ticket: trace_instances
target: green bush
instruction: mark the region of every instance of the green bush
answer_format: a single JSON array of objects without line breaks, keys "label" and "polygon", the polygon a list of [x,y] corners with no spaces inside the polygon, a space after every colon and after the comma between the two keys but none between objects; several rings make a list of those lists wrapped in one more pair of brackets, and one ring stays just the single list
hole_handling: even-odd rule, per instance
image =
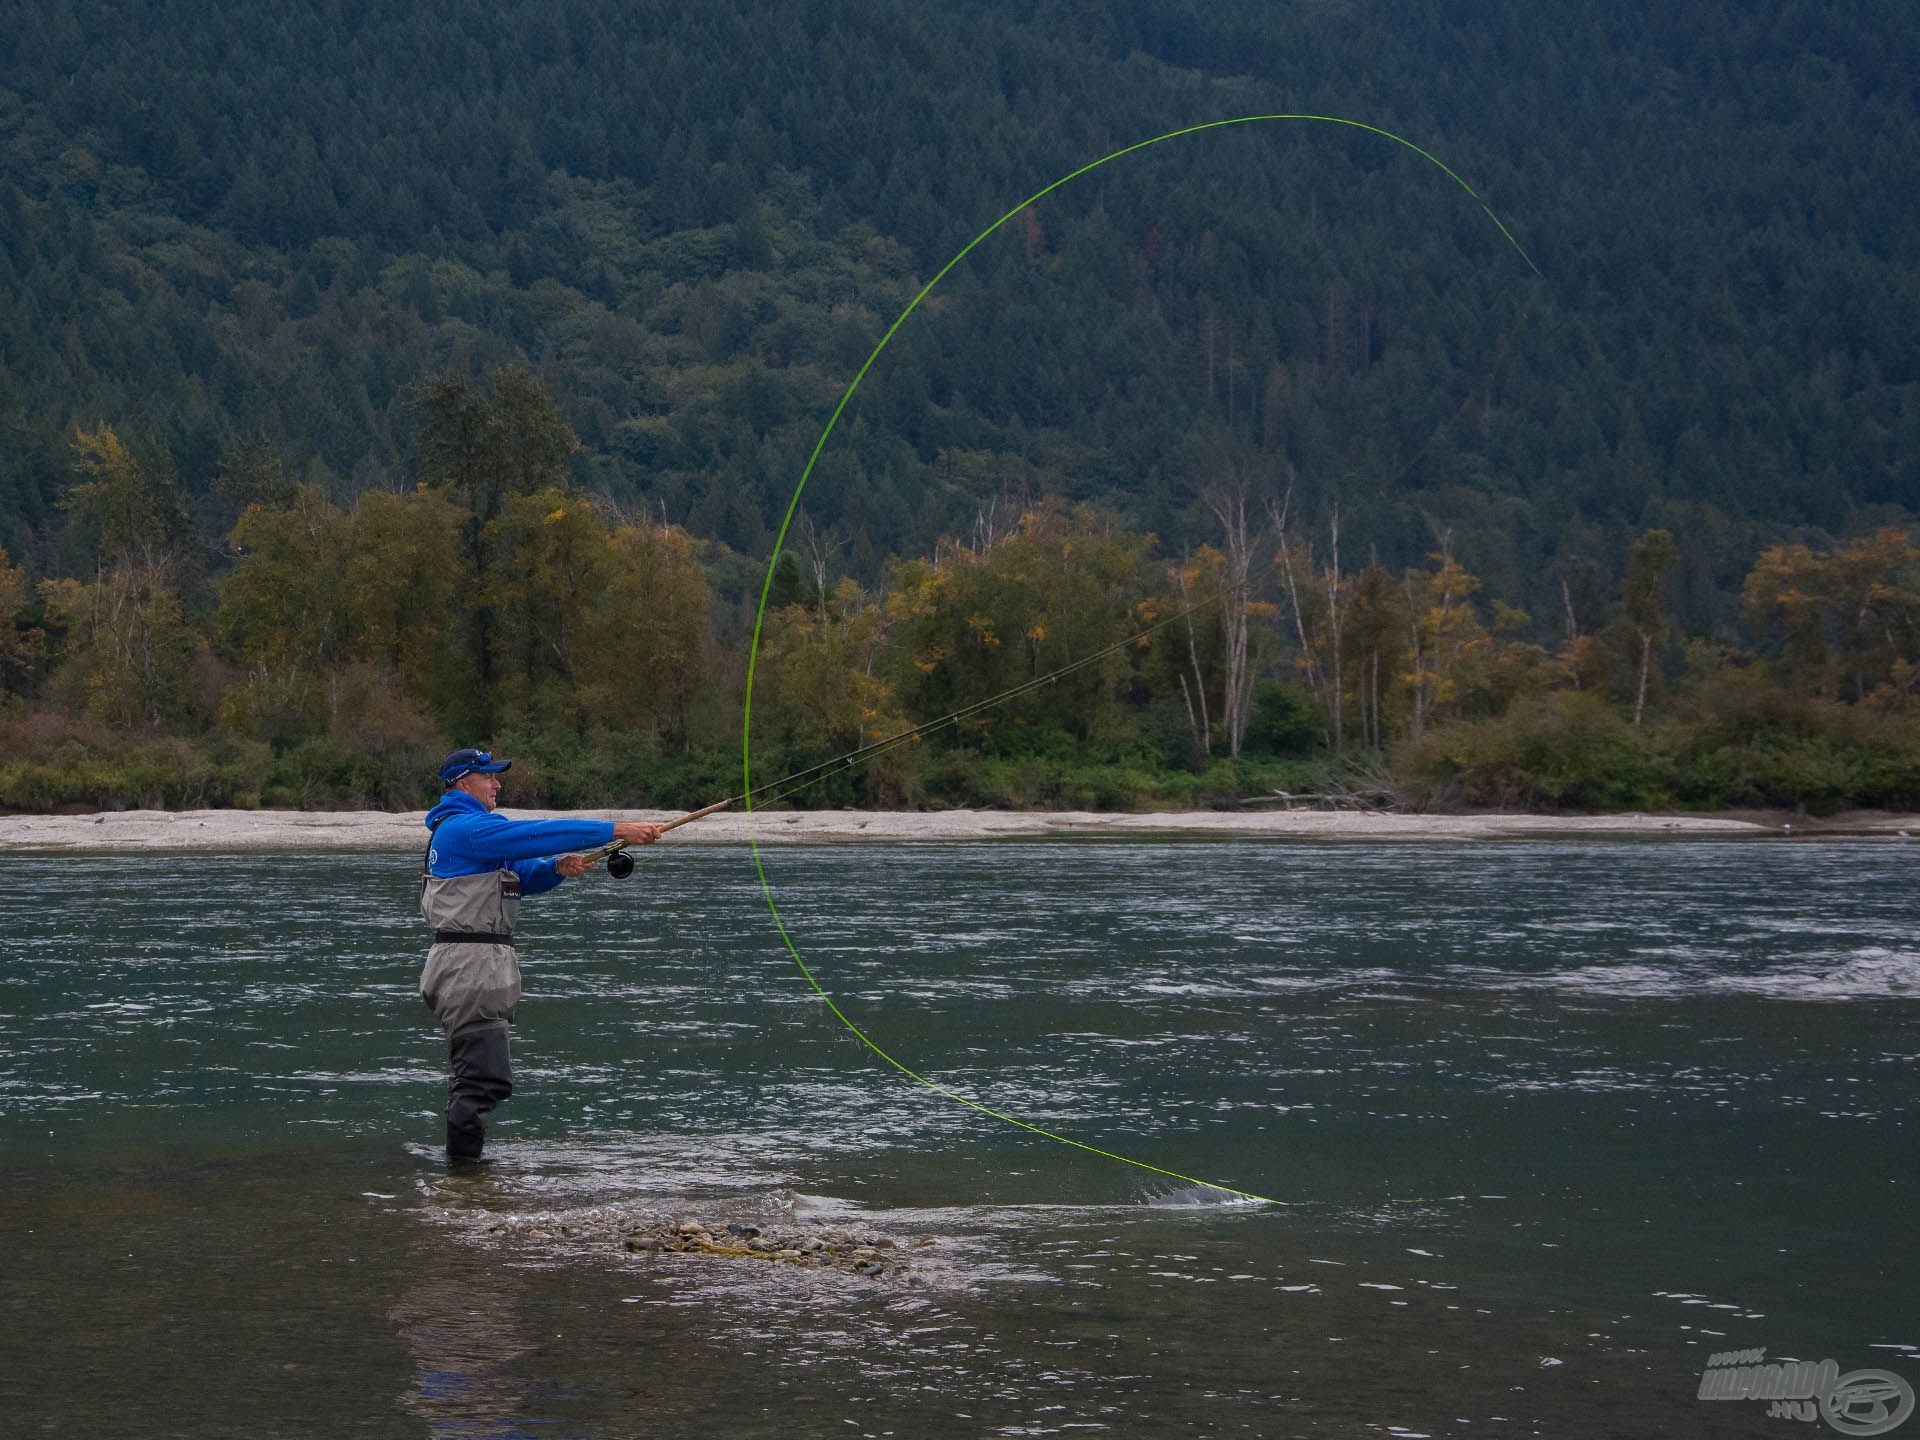
[{"label": "green bush", "polygon": [[1920,805],[1920,717],[1883,713],[1829,701],[1781,694],[1758,686],[1720,683],[1689,717],[1664,727],[1657,740],[1672,757],[1679,796],[1687,805],[1800,809],[1812,814],[1829,814],[1849,808],[1912,808]]},{"label": "green bush", "polygon": [[87,741],[75,738],[60,742],[46,759],[0,766],[0,809],[39,812],[85,810],[184,809],[257,806],[267,767],[266,747],[246,742],[217,742],[207,745],[181,739],[146,740],[114,747],[117,754],[98,756]]},{"label": "green bush", "polygon": [[340,737],[324,736],[310,739],[278,756],[271,763],[260,791],[260,803],[268,807],[304,809],[372,809],[399,810],[418,808],[437,792],[428,763],[413,754],[383,755],[366,753]]},{"label": "green bush", "polygon": [[[742,782],[739,751],[700,750],[658,754],[638,744],[620,745],[615,741],[605,773],[609,792],[605,803],[611,808],[666,808],[693,810],[740,792]],[[760,768],[755,766],[755,784],[764,782]]]},{"label": "green bush", "polygon": [[1866,758],[1862,767],[1861,790],[1853,801],[1859,806],[1908,811],[1920,810],[1920,726],[1908,718],[1887,727],[1889,732]]},{"label": "green bush", "polygon": [[1601,698],[1589,692],[1559,692],[1522,702],[1501,717],[1447,726],[1401,748],[1396,766],[1424,800],[1486,807],[1596,811],[1658,808],[1672,803],[1672,765]]},{"label": "green bush", "polygon": [[1243,742],[1243,755],[1257,755],[1303,757],[1312,755],[1321,743],[1323,732],[1317,709],[1309,695],[1300,686],[1264,680],[1255,687],[1252,712]]}]

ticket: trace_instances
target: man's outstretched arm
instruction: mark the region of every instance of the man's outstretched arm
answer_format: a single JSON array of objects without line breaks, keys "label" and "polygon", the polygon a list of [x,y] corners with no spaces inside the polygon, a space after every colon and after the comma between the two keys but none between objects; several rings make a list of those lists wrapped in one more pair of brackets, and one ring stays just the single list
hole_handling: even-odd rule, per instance
[{"label": "man's outstretched arm", "polygon": [[[588,855],[578,853],[514,863],[510,867],[521,877],[523,894],[538,894],[555,887],[565,879],[577,878],[593,867]],[[630,844],[652,844],[660,837],[662,827],[648,822],[619,822],[614,824],[611,839]]]}]

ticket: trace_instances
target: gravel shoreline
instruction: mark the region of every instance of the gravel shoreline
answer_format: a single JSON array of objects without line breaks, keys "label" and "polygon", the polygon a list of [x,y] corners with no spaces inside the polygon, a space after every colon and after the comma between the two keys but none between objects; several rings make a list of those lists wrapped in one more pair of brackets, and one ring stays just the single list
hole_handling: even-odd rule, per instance
[{"label": "gravel shoreline", "polygon": [[[839,811],[720,813],[670,833],[661,844],[901,843],[983,840],[1178,838],[1402,841],[1473,841],[1556,838],[1755,838],[1793,836],[1902,840],[1906,831],[1920,837],[1920,817],[1867,812],[1814,821],[1803,817],[1628,814],[1599,816],[1507,814],[1435,815],[1308,810],[1243,812],[1117,813],[966,810],[918,812]],[[95,815],[0,815],[0,852],[151,852],[418,851],[424,844],[423,812],[163,811],[130,810]],[[576,817],[665,821],[678,812],[623,810],[572,812],[529,810],[508,806],[502,812],[517,818]]]}]

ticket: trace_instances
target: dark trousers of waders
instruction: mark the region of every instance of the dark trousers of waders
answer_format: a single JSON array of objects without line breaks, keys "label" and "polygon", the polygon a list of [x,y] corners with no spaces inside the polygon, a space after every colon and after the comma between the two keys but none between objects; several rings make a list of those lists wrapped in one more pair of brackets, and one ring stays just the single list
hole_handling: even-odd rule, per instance
[{"label": "dark trousers of waders", "polygon": [[486,1115],[512,1095],[508,1025],[503,1021],[472,1027],[450,1036],[450,1076],[446,1114],[448,1157],[457,1160],[477,1160],[483,1152]]}]

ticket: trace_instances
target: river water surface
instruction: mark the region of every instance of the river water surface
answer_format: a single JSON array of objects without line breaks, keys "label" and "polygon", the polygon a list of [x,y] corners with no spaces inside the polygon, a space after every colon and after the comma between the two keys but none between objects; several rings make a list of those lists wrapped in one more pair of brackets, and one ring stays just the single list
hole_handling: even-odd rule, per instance
[{"label": "river water surface", "polygon": [[[765,852],[768,877],[799,952],[850,1018],[903,1063],[996,1109],[1107,1150],[1284,1203],[1253,1204],[1050,1141],[959,1106],[902,1077],[837,1022],[779,943],[745,849],[658,846],[626,883],[598,874],[526,904],[515,1096],[496,1117],[484,1172],[450,1176],[437,1156],[445,1047],[413,988],[423,947],[410,856],[8,857],[0,930],[0,1434],[126,1436],[1786,1435],[1813,1433],[1753,1402],[1695,1398],[1709,1354],[1743,1348],[1920,1378],[1915,1101],[1920,1098],[1920,846],[1752,841],[1468,845],[1040,844],[787,848]],[[626,1253],[609,1221],[686,1217],[768,1226],[842,1226],[894,1238],[905,1261],[876,1277],[712,1257]]]}]

